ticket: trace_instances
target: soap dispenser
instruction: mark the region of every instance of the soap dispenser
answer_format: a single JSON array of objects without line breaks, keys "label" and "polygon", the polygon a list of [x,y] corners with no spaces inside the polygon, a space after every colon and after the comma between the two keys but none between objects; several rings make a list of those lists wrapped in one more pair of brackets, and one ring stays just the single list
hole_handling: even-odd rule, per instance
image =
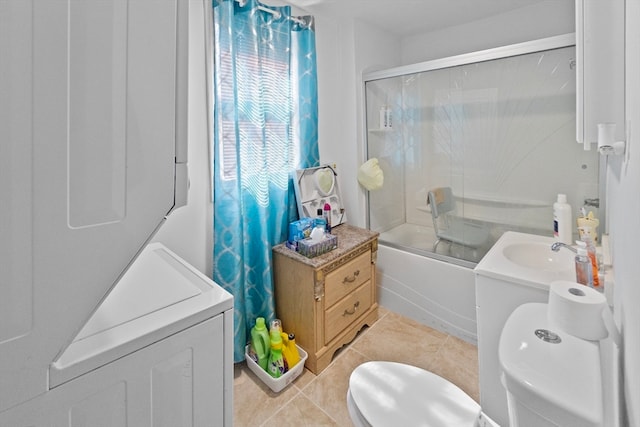
[{"label": "soap dispenser", "polygon": [[589,257],[586,243],[582,241],[576,241],[577,246],[577,253],[575,258],[576,280],[577,282],[586,286],[593,287],[592,265]]}]

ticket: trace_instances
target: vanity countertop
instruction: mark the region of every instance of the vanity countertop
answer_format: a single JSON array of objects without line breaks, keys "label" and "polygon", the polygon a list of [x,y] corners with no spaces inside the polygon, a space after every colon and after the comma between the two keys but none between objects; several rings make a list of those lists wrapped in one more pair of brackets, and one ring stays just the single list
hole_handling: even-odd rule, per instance
[{"label": "vanity countertop", "polygon": [[331,233],[337,237],[338,248],[314,258],[308,258],[290,249],[284,243],[274,246],[273,251],[291,258],[315,268],[317,268],[338,259],[353,249],[370,241],[376,240],[380,236],[378,232],[373,231],[344,223],[332,228]]}]

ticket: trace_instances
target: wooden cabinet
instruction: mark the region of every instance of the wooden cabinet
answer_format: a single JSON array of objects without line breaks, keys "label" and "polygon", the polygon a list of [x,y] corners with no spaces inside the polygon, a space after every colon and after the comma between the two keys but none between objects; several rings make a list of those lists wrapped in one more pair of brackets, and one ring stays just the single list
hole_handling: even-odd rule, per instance
[{"label": "wooden cabinet", "polygon": [[313,258],[307,258],[289,249],[283,244],[273,247],[274,280],[276,303],[276,314],[282,320],[284,329],[296,334],[296,342],[309,354],[305,366],[316,375],[326,368],[330,362],[335,351],[352,340],[360,329],[366,325],[370,326],[377,320],[376,275],[375,265],[377,253],[378,233],[346,224],[335,227],[331,232],[338,237],[338,248],[326,254]]}]

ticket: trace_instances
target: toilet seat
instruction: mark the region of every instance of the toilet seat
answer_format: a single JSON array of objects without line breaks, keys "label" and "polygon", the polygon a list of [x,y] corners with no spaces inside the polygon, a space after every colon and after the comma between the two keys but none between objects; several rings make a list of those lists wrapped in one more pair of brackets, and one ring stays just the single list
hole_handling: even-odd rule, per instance
[{"label": "toilet seat", "polygon": [[410,425],[415,426],[475,426],[481,412],[480,405],[458,387],[438,375],[417,367],[394,362],[376,361],[365,363],[357,367],[350,376],[348,392],[357,412],[371,425],[390,426]]}]

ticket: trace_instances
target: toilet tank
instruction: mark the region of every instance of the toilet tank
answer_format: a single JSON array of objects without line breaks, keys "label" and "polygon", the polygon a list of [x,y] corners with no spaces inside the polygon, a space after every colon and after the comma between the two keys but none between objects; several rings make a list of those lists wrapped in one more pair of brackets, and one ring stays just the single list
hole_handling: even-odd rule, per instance
[{"label": "toilet tank", "polygon": [[603,425],[602,385],[601,377],[599,349],[597,342],[581,340],[551,326],[547,318],[547,304],[529,303],[518,307],[507,320],[501,335],[499,346],[499,358],[502,371],[501,380],[507,392],[510,422],[511,426],[570,426],[593,427]]}]

